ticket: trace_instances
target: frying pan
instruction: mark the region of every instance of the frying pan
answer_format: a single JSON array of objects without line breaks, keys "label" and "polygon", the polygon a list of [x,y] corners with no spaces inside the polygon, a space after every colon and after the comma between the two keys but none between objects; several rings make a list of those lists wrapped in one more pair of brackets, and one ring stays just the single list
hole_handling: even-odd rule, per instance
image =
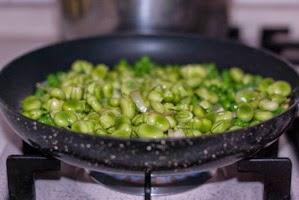
[{"label": "frying pan", "polygon": [[273,142],[289,127],[296,116],[297,112],[298,92],[293,93],[289,109],[283,113],[269,120],[254,126],[216,135],[203,136],[191,138],[143,139],[123,139],[74,133],[64,129],[48,126],[27,118],[19,114],[20,102],[24,97],[32,93],[36,82],[43,81],[49,73],[62,70],[66,70],[75,59],[85,59],[94,63],[105,63],[113,66],[121,57],[132,61],[143,55],[148,55],[156,62],[164,64],[179,64],[209,62],[214,62],[221,68],[236,66],[243,68],[246,72],[272,77],[276,79],[288,81],[294,89],[299,83],[299,78],[297,74],[288,63],[266,52],[247,47],[236,43],[207,39],[190,35],[131,35],[121,34],[82,39],[60,43],[33,51],[18,58],[7,65],[0,73],[0,102],[1,108],[8,121],[18,135],[29,144],[47,154],[55,157],[70,164],[91,170],[114,173],[143,174],[146,169],[150,169],[153,174],[172,174],[206,170],[225,166],[251,155]]}]

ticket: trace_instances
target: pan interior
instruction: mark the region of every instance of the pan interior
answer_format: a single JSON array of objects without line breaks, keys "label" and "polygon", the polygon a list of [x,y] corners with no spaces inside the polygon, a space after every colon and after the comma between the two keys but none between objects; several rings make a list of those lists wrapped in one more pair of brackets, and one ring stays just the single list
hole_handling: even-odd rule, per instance
[{"label": "pan interior", "polygon": [[119,59],[124,58],[132,61],[143,55],[148,55],[156,62],[163,64],[207,63],[214,62],[221,68],[236,66],[243,68],[247,72],[271,77],[290,82],[293,87],[299,85],[298,76],[293,69],[284,62],[274,58],[268,54],[237,44],[193,37],[167,36],[140,36],[125,35],[119,36],[110,36],[93,38],[78,40],[62,43],[41,49],[30,53],[15,60],[9,64],[0,72],[0,97],[4,103],[18,111],[21,99],[33,92],[36,82],[43,81],[49,73],[57,71],[67,70],[72,62],[77,59],[85,59],[94,63],[104,63],[110,65],[115,64]]}]

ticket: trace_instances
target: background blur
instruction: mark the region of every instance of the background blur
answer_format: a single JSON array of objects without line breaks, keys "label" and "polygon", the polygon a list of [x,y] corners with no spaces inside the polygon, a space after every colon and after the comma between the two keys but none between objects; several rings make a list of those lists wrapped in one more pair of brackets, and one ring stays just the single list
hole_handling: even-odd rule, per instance
[{"label": "background blur", "polygon": [[[70,4],[70,2],[75,2],[81,0],[0,0],[0,66],[20,54],[36,47],[57,41],[79,37],[93,31],[93,34],[106,33],[113,29],[113,9],[106,3],[113,0],[96,0],[97,5],[88,0],[78,8],[78,4]],[[211,12],[217,21],[222,20],[220,24],[235,28],[239,31],[240,40],[249,45],[256,46],[260,46],[261,36],[261,31],[266,28],[286,28],[289,30],[288,39],[295,40],[299,38],[299,0],[231,0],[228,6],[226,13],[212,5]],[[98,20],[100,15],[89,14],[89,7],[99,7],[102,20]],[[214,24],[210,20],[209,25],[211,30],[224,29]],[[208,7],[199,7],[202,13]],[[141,17],[146,18],[146,12],[142,12]],[[222,15],[226,16],[228,20],[223,20]],[[198,23],[201,28],[203,24]],[[191,20],[184,20],[187,23]],[[135,17],[130,15],[129,18]],[[212,2],[219,2],[214,0]]]}]

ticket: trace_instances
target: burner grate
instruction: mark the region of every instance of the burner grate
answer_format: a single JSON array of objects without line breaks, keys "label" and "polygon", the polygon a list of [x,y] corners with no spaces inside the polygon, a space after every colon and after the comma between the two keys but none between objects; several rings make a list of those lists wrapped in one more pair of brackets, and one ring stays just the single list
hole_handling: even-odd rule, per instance
[{"label": "burner grate", "polygon": [[[278,142],[275,142],[257,155],[260,157],[239,161],[237,165],[238,172],[243,173],[255,173],[263,176],[264,188],[264,200],[286,200],[290,199],[291,172],[292,166],[291,161],[287,158],[273,158],[277,153]],[[25,155],[13,155],[8,157],[7,162],[8,187],[11,200],[35,200],[35,194],[34,179],[38,172],[59,171],[60,169],[60,161],[53,158],[45,157],[30,147],[24,144],[24,149]],[[146,170],[144,177],[144,181],[142,185],[144,198],[146,200],[150,200],[154,192],[153,188],[155,188],[153,181],[154,179],[151,174],[151,170]],[[267,156],[267,158],[261,156]]]}]

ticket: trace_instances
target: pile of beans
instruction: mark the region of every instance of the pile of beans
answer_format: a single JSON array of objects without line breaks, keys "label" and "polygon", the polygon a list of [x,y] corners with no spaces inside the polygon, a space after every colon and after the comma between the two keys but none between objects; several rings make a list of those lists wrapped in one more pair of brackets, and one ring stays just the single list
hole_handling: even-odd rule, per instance
[{"label": "pile of beans", "polygon": [[142,57],[134,63],[129,64],[126,60],[122,60],[112,68],[102,64],[94,65],[88,61],[78,60],[73,63],[70,71],[50,74],[45,82],[37,83],[35,93],[25,98],[21,103],[22,115],[48,125],[60,127],[77,132],[94,135],[107,135],[126,138],[132,137],[149,138],[182,137],[186,136],[190,137],[209,134],[216,134],[257,124],[283,112],[288,108],[291,89],[290,84],[284,81],[267,78],[247,73],[235,67],[219,71],[214,64],[161,65],[153,63],[148,57]]}]

